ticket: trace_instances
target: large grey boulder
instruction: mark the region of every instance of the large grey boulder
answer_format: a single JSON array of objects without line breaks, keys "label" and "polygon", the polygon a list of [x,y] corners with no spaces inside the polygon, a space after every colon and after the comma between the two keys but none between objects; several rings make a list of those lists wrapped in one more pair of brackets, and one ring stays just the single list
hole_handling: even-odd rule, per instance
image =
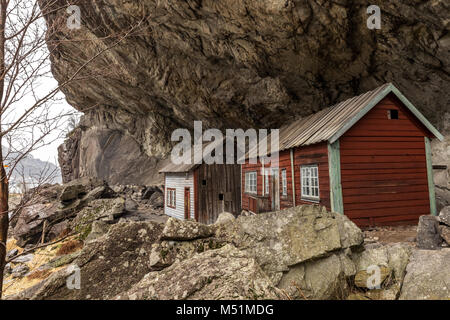
[{"label": "large grey boulder", "polygon": [[170,240],[185,241],[192,240],[200,238],[205,238],[209,237],[213,235],[215,230],[214,227],[193,221],[187,220],[180,220],[172,217],[167,220],[164,229],[161,235],[161,240]]},{"label": "large grey boulder", "polygon": [[388,276],[392,273],[393,279],[400,283],[402,282],[412,249],[410,245],[406,243],[398,243],[367,249],[361,252],[353,254],[353,260],[355,263],[357,269],[357,273],[362,272],[366,272],[372,266],[377,266],[381,268],[387,268],[384,270],[389,272]]},{"label": "large grey boulder", "polygon": [[439,234],[438,228],[439,224],[437,217],[429,215],[419,217],[419,223],[417,231],[417,247],[421,249],[427,249],[434,250],[440,247],[442,240]]},{"label": "large grey boulder", "polygon": [[275,284],[279,282],[284,272],[289,271],[289,266],[293,266],[306,261],[319,258],[338,250],[360,246],[363,242],[363,235],[360,229],[344,215],[327,212],[324,207],[314,206],[301,206],[280,211],[261,214],[247,217],[243,216],[238,217],[232,224],[219,225],[215,236],[225,238],[229,243],[233,243],[239,248],[255,258]]},{"label": "large grey boulder", "polygon": [[290,299],[306,299],[310,300],[327,299],[340,299],[347,295],[349,288],[347,282],[351,277],[355,275],[356,271],[355,265],[347,255],[343,253],[339,253],[320,259],[299,264],[290,268],[283,276],[278,285],[278,288],[282,289]]},{"label": "large grey boulder", "polygon": [[120,217],[125,211],[125,200],[120,197],[113,199],[99,199],[91,201],[87,206],[82,209],[71,223],[71,227],[80,234],[83,241],[87,237],[92,230],[92,224],[94,221],[101,220],[107,222],[112,222]]},{"label": "large grey boulder", "polygon": [[406,275],[404,279],[399,300],[421,300],[442,299],[446,300],[450,299],[450,273],[449,269],[450,263],[450,249],[447,248],[439,250],[415,250],[412,255],[406,270]]},{"label": "large grey boulder", "polygon": [[228,223],[235,220],[235,216],[231,213],[227,212],[223,212],[221,213],[220,213],[216,221],[215,220],[215,224],[221,224]]},{"label": "large grey boulder", "polygon": [[278,299],[283,297],[281,291],[276,288],[254,259],[231,245],[227,245],[220,249],[207,251],[193,256],[185,260],[176,262],[169,267],[159,272],[153,272],[148,274],[138,283],[129,290],[115,297],[116,299],[145,300],[161,299],[170,300],[199,299],[209,300],[248,299],[252,300],[259,299]]},{"label": "large grey boulder", "polygon": [[106,186],[106,182],[97,178],[83,177],[84,178],[77,179],[65,184],[63,189],[60,195],[60,202],[70,202],[80,198],[96,188],[103,186]]},{"label": "large grey boulder", "polygon": [[48,223],[54,223],[65,217],[58,212],[58,204],[54,202],[52,203],[36,204],[22,208],[18,214],[17,221],[12,231],[12,235],[17,241],[18,246],[23,247],[28,244],[38,242],[42,235],[44,220]]}]

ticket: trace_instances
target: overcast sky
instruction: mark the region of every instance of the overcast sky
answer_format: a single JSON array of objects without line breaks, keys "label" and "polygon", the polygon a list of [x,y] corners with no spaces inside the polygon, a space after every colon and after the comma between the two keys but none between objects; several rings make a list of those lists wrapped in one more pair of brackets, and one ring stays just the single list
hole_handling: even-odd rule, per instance
[{"label": "overcast sky", "polygon": [[[49,55],[45,42],[42,47],[27,56],[21,64],[22,69],[20,73],[21,77],[16,78],[14,85],[15,90],[25,95],[19,94],[20,98],[13,102],[2,117],[2,124],[14,123],[18,119],[31,107],[39,100],[57,88],[58,84],[51,74],[49,60],[42,60]],[[52,130],[50,134],[44,139],[44,144],[31,152],[32,156],[39,159],[57,164],[57,148],[64,140],[64,136],[63,132],[66,132],[69,118],[68,115],[77,112],[66,101],[63,94],[59,93],[55,102],[48,103],[50,112],[50,118],[58,118],[58,127]],[[7,145],[6,138],[3,142],[5,146],[22,152],[28,141],[33,141],[31,132],[32,130],[35,138],[43,135],[39,132],[43,127],[39,125],[35,125],[37,129],[22,129],[14,130],[11,134],[12,146]],[[7,34],[14,34],[16,28],[20,28],[21,24],[14,21],[29,21],[28,15],[35,1],[24,2],[24,7],[18,7],[8,15]],[[24,43],[29,43],[34,44],[35,34],[41,35],[44,34],[46,26],[42,18],[32,24],[26,37]],[[25,86],[21,89],[22,79],[33,72],[30,71],[39,66],[44,66],[33,78],[32,85],[29,87]],[[38,123],[38,119],[42,120],[42,115],[48,113],[41,111],[46,109],[39,107],[25,120]],[[9,44],[11,58],[16,52],[17,46],[13,37]],[[26,51],[31,47],[23,47],[21,53]],[[65,116],[61,118],[59,116],[62,112]],[[47,63],[42,63],[42,61],[47,61]],[[5,80],[8,81],[8,75]]]}]

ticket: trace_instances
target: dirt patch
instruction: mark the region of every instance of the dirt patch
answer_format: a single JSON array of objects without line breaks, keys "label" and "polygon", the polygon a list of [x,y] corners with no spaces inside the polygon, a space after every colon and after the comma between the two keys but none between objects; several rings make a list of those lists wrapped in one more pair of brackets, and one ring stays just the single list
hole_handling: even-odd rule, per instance
[{"label": "dirt patch", "polygon": [[417,226],[413,225],[411,226],[391,226],[375,227],[368,229],[363,229],[365,237],[365,242],[378,242],[382,244],[396,243],[401,242],[407,242],[414,243],[417,232]]}]

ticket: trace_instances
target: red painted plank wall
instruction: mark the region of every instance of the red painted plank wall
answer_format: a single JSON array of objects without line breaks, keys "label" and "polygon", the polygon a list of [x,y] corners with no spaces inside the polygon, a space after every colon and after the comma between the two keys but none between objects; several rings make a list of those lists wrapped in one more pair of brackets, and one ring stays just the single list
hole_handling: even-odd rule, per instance
[{"label": "red painted plank wall", "polygon": [[[319,181],[320,201],[317,203],[326,206],[330,211],[330,195],[328,163],[328,151],[327,142],[314,145],[294,149],[294,157],[296,205],[307,204],[314,204],[317,202],[305,201],[301,199],[300,181],[300,169],[301,165],[318,164],[319,170]],[[278,165],[279,169],[280,193],[280,208],[285,209],[293,206],[292,177],[290,150],[280,151]],[[258,164],[249,164],[247,163],[242,166],[242,208],[249,211],[249,194],[245,193],[245,172],[253,171],[257,171],[257,192],[258,196],[262,196],[263,188],[262,184],[263,180],[261,174],[262,165],[258,161]],[[281,171],[286,169],[287,185],[287,196],[282,196],[282,176]],[[266,197],[270,203],[272,199],[269,193]],[[270,179],[270,188],[271,186],[271,177]]]},{"label": "red painted plank wall", "polygon": [[328,152],[328,146],[326,142],[297,148],[295,148],[294,153],[295,180],[296,200],[296,205],[307,204],[313,204],[313,202],[301,199],[300,178],[301,172],[300,167],[303,165],[308,165],[317,164],[319,172],[319,185],[320,201],[317,203],[324,206],[329,210],[331,210],[330,199],[330,184],[329,175]]},{"label": "red painted plank wall", "polygon": [[[283,209],[292,206],[292,185],[290,182],[291,173],[290,164],[290,151],[282,151],[279,155],[279,161],[273,164],[280,166],[279,170],[280,192],[280,208]],[[265,197],[270,204],[272,200],[271,195],[271,187],[272,179],[269,175],[269,186],[270,190],[268,195],[263,193],[263,188],[262,165],[260,161],[256,164],[250,164],[247,160],[247,164],[242,165],[242,207],[245,211],[250,209],[249,198],[252,194],[245,193],[245,173],[252,171],[257,171],[257,195]],[[288,196],[282,196],[282,191],[281,170],[287,167],[287,174]],[[264,168],[269,168],[266,164]]]},{"label": "red painted plank wall", "polygon": [[[351,219],[360,226],[402,224],[417,223],[419,216],[430,213],[425,147],[424,136],[432,136],[429,132],[395,96],[389,95],[384,99],[356,124],[340,139],[341,157],[341,175],[343,191],[344,212]],[[390,120],[387,113],[392,109],[398,110],[399,120]]]}]

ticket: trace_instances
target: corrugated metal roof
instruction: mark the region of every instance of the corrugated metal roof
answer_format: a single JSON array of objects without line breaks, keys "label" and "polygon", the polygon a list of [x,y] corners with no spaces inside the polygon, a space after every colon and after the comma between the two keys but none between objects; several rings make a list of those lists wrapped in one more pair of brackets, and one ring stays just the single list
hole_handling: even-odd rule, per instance
[{"label": "corrugated metal roof", "polygon": [[[335,134],[364,109],[365,109],[372,100],[384,91],[388,89],[391,84],[388,83],[381,86],[376,89],[355,97],[351,98],[306,117],[295,121],[287,125],[280,128],[279,135],[279,151],[281,151],[295,147],[315,144],[320,142],[327,141],[335,135]],[[270,152],[270,134],[267,138],[268,143],[267,146],[268,152]],[[266,142],[266,140],[258,142],[261,144]],[[247,155],[251,154],[250,150]]]}]

